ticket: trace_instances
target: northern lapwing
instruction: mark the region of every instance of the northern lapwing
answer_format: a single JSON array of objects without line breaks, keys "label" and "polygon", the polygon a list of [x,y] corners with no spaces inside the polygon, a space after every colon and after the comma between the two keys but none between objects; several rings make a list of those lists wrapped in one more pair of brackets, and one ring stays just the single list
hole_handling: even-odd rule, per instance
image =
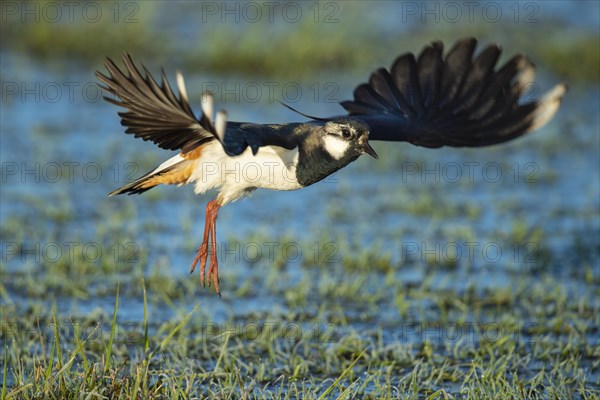
[{"label": "northern lapwing", "polygon": [[[218,189],[218,196],[207,204],[203,240],[193,261],[190,273],[200,264],[200,282],[212,284],[220,295],[216,243],[216,221],[219,208],[249,194],[258,188],[277,190],[297,190],[313,184],[351,163],[364,153],[377,158],[376,152],[368,143],[373,140],[403,142],[431,148],[446,146],[463,147],[489,146],[517,138],[546,124],[556,112],[567,89],[566,84],[559,84],[537,101],[522,102],[524,91],[533,83],[535,67],[524,55],[515,55],[500,68],[494,69],[502,49],[496,45],[490,45],[474,56],[477,40],[471,37],[457,42],[444,58],[442,42],[434,42],[424,48],[417,58],[411,53],[400,55],[388,70],[381,68],[373,72],[368,83],[361,84],[354,90],[354,100],[339,103],[348,114],[326,118],[318,118],[299,113],[310,120],[306,122],[282,124],[262,124],[227,121],[226,111],[219,111],[213,119],[213,100],[209,93],[202,94],[202,112],[198,118],[191,109],[182,74],[177,73],[176,79],[179,95],[175,95],[163,71],[160,85],[144,67],[143,75],[126,52],[123,57],[124,69],[119,68],[110,58],[106,60],[107,75],[97,71],[97,78],[107,86],[100,85],[109,95],[106,100],[127,110],[118,114],[127,133],[152,142],[165,150],[178,150],[179,154],[169,159],[138,179],[108,194],[140,194],[160,184],[195,184],[195,193],[202,194],[212,189]],[[242,171],[250,162],[255,170],[251,177],[230,171]],[[211,243],[208,275],[204,273]]]}]

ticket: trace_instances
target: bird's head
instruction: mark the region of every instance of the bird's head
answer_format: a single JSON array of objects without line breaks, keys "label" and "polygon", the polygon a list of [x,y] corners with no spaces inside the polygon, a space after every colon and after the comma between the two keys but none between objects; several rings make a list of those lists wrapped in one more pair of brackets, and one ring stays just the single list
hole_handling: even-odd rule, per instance
[{"label": "bird's head", "polygon": [[345,158],[350,159],[355,159],[364,153],[378,159],[378,155],[368,142],[369,136],[369,130],[367,125],[359,121],[347,119],[339,119],[326,122],[323,128],[323,134],[322,138],[324,150],[335,159],[338,160]]}]

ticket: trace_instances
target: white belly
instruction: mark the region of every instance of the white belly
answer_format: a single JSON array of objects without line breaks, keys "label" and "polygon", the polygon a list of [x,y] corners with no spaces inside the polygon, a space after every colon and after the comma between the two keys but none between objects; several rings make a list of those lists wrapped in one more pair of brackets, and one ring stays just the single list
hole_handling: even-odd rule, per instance
[{"label": "white belly", "polygon": [[298,160],[298,149],[290,150],[275,146],[261,147],[256,155],[252,154],[251,149],[247,148],[241,155],[233,157],[227,156],[219,142],[214,141],[204,148],[193,172],[187,183],[195,182],[195,192],[201,194],[212,189],[220,189],[219,198],[223,204],[234,201],[258,188],[263,188],[277,190],[295,190],[302,187],[296,179],[296,168]]}]

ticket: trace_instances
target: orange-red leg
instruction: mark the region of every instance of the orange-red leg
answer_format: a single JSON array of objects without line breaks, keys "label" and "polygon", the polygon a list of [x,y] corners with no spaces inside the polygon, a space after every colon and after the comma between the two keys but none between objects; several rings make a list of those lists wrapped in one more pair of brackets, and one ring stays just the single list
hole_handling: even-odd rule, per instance
[{"label": "orange-red leg", "polygon": [[205,227],[204,231],[203,240],[201,244],[198,249],[197,253],[194,259],[190,271],[191,275],[194,271],[199,261],[200,263],[200,281],[204,286],[204,273],[207,255],[209,237],[208,236],[210,232],[208,214],[205,221]]},{"label": "orange-red leg", "polygon": [[212,238],[211,247],[211,253],[208,280],[209,278],[209,287],[210,285],[210,277],[212,276],[213,283],[216,291],[220,296],[220,290],[218,274],[218,263],[217,250],[216,231],[216,227],[217,211],[215,211],[214,220],[211,226],[211,234]]},{"label": "orange-red leg", "polygon": [[[200,265],[200,280],[204,287],[208,281],[209,287],[211,278],[215,286],[216,291],[220,296],[220,289],[218,281],[218,264],[216,244],[216,221],[220,205],[216,199],[208,203],[206,209],[206,215],[205,226],[202,244],[200,246],[191,266],[190,273],[194,271],[199,261]],[[208,276],[205,275],[205,270],[208,253],[208,247],[209,241],[211,244],[211,253]]]}]

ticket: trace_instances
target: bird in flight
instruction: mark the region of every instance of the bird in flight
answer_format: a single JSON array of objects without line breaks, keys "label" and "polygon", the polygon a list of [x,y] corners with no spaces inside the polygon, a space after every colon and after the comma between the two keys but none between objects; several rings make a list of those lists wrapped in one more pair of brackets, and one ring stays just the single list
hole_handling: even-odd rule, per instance
[{"label": "bird in flight", "polygon": [[[368,83],[361,84],[354,90],[354,100],[340,102],[347,114],[326,118],[308,117],[308,122],[280,124],[263,124],[227,121],[226,111],[219,111],[213,118],[213,99],[210,93],[202,93],[202,112],[198,117],[191,109],[182,74],[177,73],[176,79],[179,95],[175,95],[163,71],[159,84],[144,66],[142,74],[127,53],[123,54],[124,69],[120,68],[108,57],[105,63],[108,74],[96,71],[108,101],[127,110],[118,113],[127,133],[152,142],[165,150],[175,150],[180,152],[133,182],[111,192],[109,196],[121,194],[140,194],[160,184],[195,184],[195,193],[203,194],[212,189],[218,190],[217,198],[207,203],[203,240],[192,263],[191,274],[199,263],[201,284],[213,285],[220,296],[216,242],[216,219],[220,207],[248,195],[258,188],[277,190],[296,190],[314,184],[366,154],[378,158],[369,142],[374,140],[400,142],[431,148],[446,146],[461,147],[482,147],[506,142],[541,127],[554,116],[568,87],[560,83],[536,101],[524,102],[523,95],[533,82],[535,67],[524,55],[516,55],[499,68],[494,68],[502,51],[498,45],[490,45],[475,55],[476,39],[466,38],[458,42],[443,56],[443,43],[436,41],[425,47],[418,56],[408,53],[397,56],[390,69],[380,68],[371,73]],[[205,274],[207,260],[210,268]]]}]

